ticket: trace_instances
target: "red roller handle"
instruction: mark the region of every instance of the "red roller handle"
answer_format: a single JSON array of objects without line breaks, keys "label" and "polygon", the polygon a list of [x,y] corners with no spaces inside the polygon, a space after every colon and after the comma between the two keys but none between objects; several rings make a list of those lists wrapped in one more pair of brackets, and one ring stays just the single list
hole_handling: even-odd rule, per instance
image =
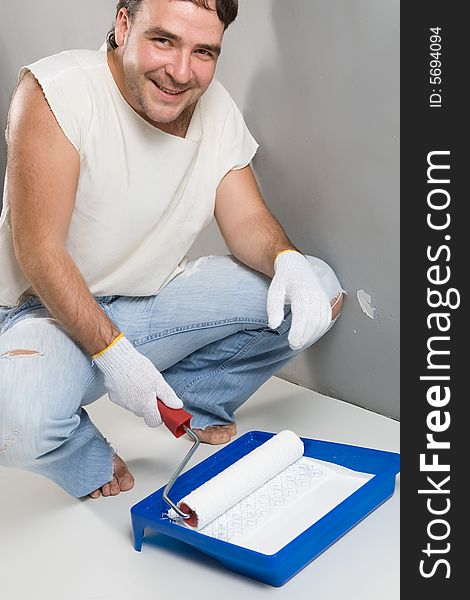
[{"label": "red roller handle", "polygon": [[160,414],[164,423],[171,433],[177,438],[181,437],[185,433],[184,426],[189,428],[192,415],[183,409],[175,409],[167,407],[161,400],[157,398],[157,403]]}]

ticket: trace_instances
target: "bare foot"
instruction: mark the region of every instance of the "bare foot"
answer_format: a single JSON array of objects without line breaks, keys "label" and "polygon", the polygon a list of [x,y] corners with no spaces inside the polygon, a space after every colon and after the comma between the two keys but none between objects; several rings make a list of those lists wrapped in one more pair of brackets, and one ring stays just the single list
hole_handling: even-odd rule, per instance
[{"label": "bare foot", "polygon": [[237,427],[235,422],[229,425],[213,426],[208,427],[205,429],[195,429],[193,430],[199,438],[201,442],[215,445],[227,443],[237,432]]},{"label": "bare foot", "polygon": [[114,456],[114,475],[112,480],[90,494],[88,495],[94,499],[99,498],[101,495],[106,496],[113,496],[117,495],[122,491],[127,491],[133,488],[134,484],[134,477],[132,476],[123,460],[116,454]]}]

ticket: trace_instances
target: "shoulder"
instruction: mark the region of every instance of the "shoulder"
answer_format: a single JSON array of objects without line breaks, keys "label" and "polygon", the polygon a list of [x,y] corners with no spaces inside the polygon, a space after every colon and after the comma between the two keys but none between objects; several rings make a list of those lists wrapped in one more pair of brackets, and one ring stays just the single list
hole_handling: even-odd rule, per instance
[{"label": "shoulder", "polygon": [[76,98],[77,101],[86,102],[86,98],[93,85],[93,80],[99,74],[99,68],[106,66],[106,56],[104,52],[87,50],[71,50],[48,56],[21,68],[19,74],[16,94],[23,92],[39,96],[40,91],[47,97],[48,90],[56,89],[59,94],[64,93],[64,99]]},{"label": "shoulder", "polygon": [[203,102],[206,108],[215,111],[222,113],[226,113],[231,110],[236,105],[232,97],[228,91],[219,81],[214,79],[206,91],[203,97]]},{"label": "shoulder", "polygon": [[76,86],[82,89],[86,88],[89,75],[93,68],[105,64],[105,57],[102,52],[87,50],[73,50],[63,52],[45,57],[21,68],[19,72],[16,90],[13,96],[13,100],[18,103],[31,101],[37,104],[44,102],[45,88],[51,82],[65,78],[67,87],[74,80]]},{"label": "shoulder", "polygon": [[104,76],[100,68],[106,66],[106,54],[100,51],[80,50],[72,50],[63,52],[43,58],[22,68],[18,77],[18,84],[13,101],[12,106],[29,106],[33,108],[30,118],[39,123],[42,113],[46,114],[49,108],[65,134],[77,149],[81,147],[88,131],[93,113],[94,98],[99,87],[96,82]]},{"label": "shoulder", "polygon": [[22,68],[20,72],[20,78],[25,70],[32,71],[34,74],[49,78],[57,77],[74,71],[76,75],[81,72],[85,73],[93,71],[97,67],[103,67],[106,63],[106,53],[101,51],[85,50],[69,50],[42,58]]},{"label": "shoulder", "polygon": [[[94,80],[103,76],[103,72],[106,65],[106,53],[98,51],[84,50],[71,50],[48,56],[21,68],[18,77],[18,86],[22,85],[26,76],[31,81],[31,73],[44,91],[50,86],[64,93],[66,97],[76,96],[78,100],[84,101],[88,92],[94,85]],[[81,93],[84,97],[80,98]]]},{"label": "shoulder", "polygon": [[213,80],[208,88],[202,98],[201,106],[204,120],[206,124],[210,123],[222,125],[229,119],[237,118],[241,117],[241,113],[232,97],[226,88],[217,80]]}]

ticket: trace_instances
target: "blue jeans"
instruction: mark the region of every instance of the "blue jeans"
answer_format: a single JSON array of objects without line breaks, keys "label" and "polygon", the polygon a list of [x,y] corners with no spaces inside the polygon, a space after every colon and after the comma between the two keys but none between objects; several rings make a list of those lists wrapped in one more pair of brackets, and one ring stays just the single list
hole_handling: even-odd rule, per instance
[{"label": "blue jeans", "polygon": [[[285,319],[276,331],[267,327],[266,301],[269,278],[243,265],[231,256],[203,257],[188,264],[185,270],[156,295],[147,297],[103,296],[94,298],[107,315],[141,353],[148,357],[162,373],[192,415],[191,427],[202,429],[212,425],[233,423],[235,411],[269,378],[298,353],[290,349],[287,338],[290,322],[289,306],[285,306]],[[36,297],[32,295],[17,307],[0,307],[0,466],[19,467],[47,476],[75,497],[84,496],[111,480],[113,472],[113,450],[92,422],[84,407],[106,394],[102,374],[87,355],[79,348]],[[332,269],[320,259],[309,257],[329,297],[335,298],[343,291]]]}]

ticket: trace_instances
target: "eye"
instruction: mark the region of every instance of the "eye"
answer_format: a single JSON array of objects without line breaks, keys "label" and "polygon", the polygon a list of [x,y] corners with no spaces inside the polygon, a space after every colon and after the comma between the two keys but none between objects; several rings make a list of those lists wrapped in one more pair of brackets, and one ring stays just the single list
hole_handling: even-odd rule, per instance
[{"label": "eye", "polygon": [[154,41],[161,45],[166,46],[170,44],[170,42],[168,39],[164,38],[153,38],[153,42]]},{"label": "eye", "polygon": [[198,54],[202,57],[207,58],[213,58],[213,54],[209,51],[205,49],[199,49],[195,52]]}]

